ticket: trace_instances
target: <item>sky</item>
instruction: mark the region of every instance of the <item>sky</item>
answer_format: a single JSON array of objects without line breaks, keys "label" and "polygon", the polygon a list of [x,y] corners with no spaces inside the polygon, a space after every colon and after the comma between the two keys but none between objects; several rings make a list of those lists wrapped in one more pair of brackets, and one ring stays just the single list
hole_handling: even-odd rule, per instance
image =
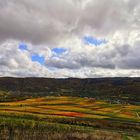
[{"label": "sky", "polygon": [[38,0],[0,0],[0,73],[0,77],[6,76],[19,77],[40,77],[63,78],[71,77],[84,78],[113,77],[140,77],[140,0]]}]

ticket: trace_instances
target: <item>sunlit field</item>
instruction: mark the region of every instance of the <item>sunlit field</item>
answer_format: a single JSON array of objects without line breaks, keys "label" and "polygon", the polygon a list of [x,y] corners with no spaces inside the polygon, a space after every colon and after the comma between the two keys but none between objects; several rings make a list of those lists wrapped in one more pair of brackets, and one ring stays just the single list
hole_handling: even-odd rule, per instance
[{"label": "sunlit field", "polygon": [[121,120],[135,122],[140,122],[140,106],[131,105],[111,104],[107,102],[103,101],[96,101],[95,99],[91,98],[87,98],[67,97],[43,97],[45,98],[25,99],[27,100],[12,102],[0,103],[0,113],[2,114],[9,115],[14,115],[19,114],[35,116],[39,118],[46,118],[50,116],[53,117],[76,117],[94,119],[94,118],[99,119],[106,119]]},{"label": "sunlit field", "polygon": [[[128,139],[132,138],[135,139],[139,139],[140,125],[140,106],[133,105],[127,104],[124,105],[120,104],[112,104],[108,102],[103,101],[92,98],[85,98],[73,97],[61,96],[59,97],[49,96],[46,97],[36,98],[32,98],[20,101],[6,102],[0,102],[0,118],[1,124],[8,125],[13,123],[13,125],[21,126],[24,125],[24,127],[29,126],[32,128],[36,128],[39,124],[39,127],[46,128],[43,130],[48,130],[48,127],[56,131],[66,131],[70,130],[71,131],[84,133],[87,132],[92,134],[99,130],[101,134],[107,132],[118,136],[118,139]],[[113,140],[113,135],[112,138]]]}]

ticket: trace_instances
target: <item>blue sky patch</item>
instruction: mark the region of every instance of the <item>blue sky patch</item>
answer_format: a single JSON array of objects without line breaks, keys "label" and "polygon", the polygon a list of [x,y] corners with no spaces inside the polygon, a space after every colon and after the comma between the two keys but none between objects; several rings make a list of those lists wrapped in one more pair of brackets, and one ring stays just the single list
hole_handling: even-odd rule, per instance
[{"label": "blue sky patch", "polygon": [[59,55],[60,54],[61,54],[67,51],[65,48],[53,48],[52,51],[53,52]]},{"label": "blue sky patch", "polygon": [[85,36],[84,39],[85,44],[98,46],[102,44],[105,44],[106,43],[105,39],[99,39],[89,36]]},{"label": "blue sky patch", "polygon": [[28,48],[26,44],[22,43],[19,44],[19,49],[25,51],[23,50],[28,50]]},{"label": "blue sky patch", "polygon": [[37,62],[41,64],[42,65],[46,64],[45,63],[45,57],[43,56],[38,55],[40,54],[34,54],[31,56],[31,60],[34,62]]}]

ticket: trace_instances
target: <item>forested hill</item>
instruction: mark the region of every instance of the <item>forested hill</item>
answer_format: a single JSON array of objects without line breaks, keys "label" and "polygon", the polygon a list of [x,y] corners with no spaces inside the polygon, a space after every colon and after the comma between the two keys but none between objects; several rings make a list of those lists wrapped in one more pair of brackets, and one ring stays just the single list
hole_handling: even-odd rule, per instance
[{"label": "forested hill", "polygon": [[137,103],[140,102],[140,78],[93,78],[85,79],[71,78],[63,79],[43,78],[17,78],[5,77],[1,77],[0,80],[0,90],[2,91],[9,92],[15,95],[15,94],[19,95],[19,94],[23,96],[24,95],[40,96],[49,95],[66,95],[73,96],[92,97],[101,98],[109,100],[116,100],[116,99],[120,101],[128,101]]}]

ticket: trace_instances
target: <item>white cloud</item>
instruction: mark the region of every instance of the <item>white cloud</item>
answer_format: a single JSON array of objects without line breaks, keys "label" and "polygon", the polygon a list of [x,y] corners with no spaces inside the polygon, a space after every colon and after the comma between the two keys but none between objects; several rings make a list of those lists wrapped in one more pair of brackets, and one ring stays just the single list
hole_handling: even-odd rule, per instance
[{"label": "white cloud", "polygon": [[[91,0],[39,0],[41,1],[33,0],[0,0],[0,6],[1,10],[0,15],[0,76],[35,76],[58,77],[87,77],[122,76],[140,76],[140,55],[140,4],[139,0],[97,0],[99,1]],[[85,44],[81,39],[85,36],[91,36],[107,40],[107,43],[96,47]],[[43,66],[36,62],[32,62],[30,56],[35,53],[44,56],[46,61],[46,66]],[[54,57],[52,53],[51,48],[66,48],[68,52]],[[18,48],[19,42],[25,42],[28,47],[28,51],[20,51]],[[15,41],[8,41],[13,40]]]}]

